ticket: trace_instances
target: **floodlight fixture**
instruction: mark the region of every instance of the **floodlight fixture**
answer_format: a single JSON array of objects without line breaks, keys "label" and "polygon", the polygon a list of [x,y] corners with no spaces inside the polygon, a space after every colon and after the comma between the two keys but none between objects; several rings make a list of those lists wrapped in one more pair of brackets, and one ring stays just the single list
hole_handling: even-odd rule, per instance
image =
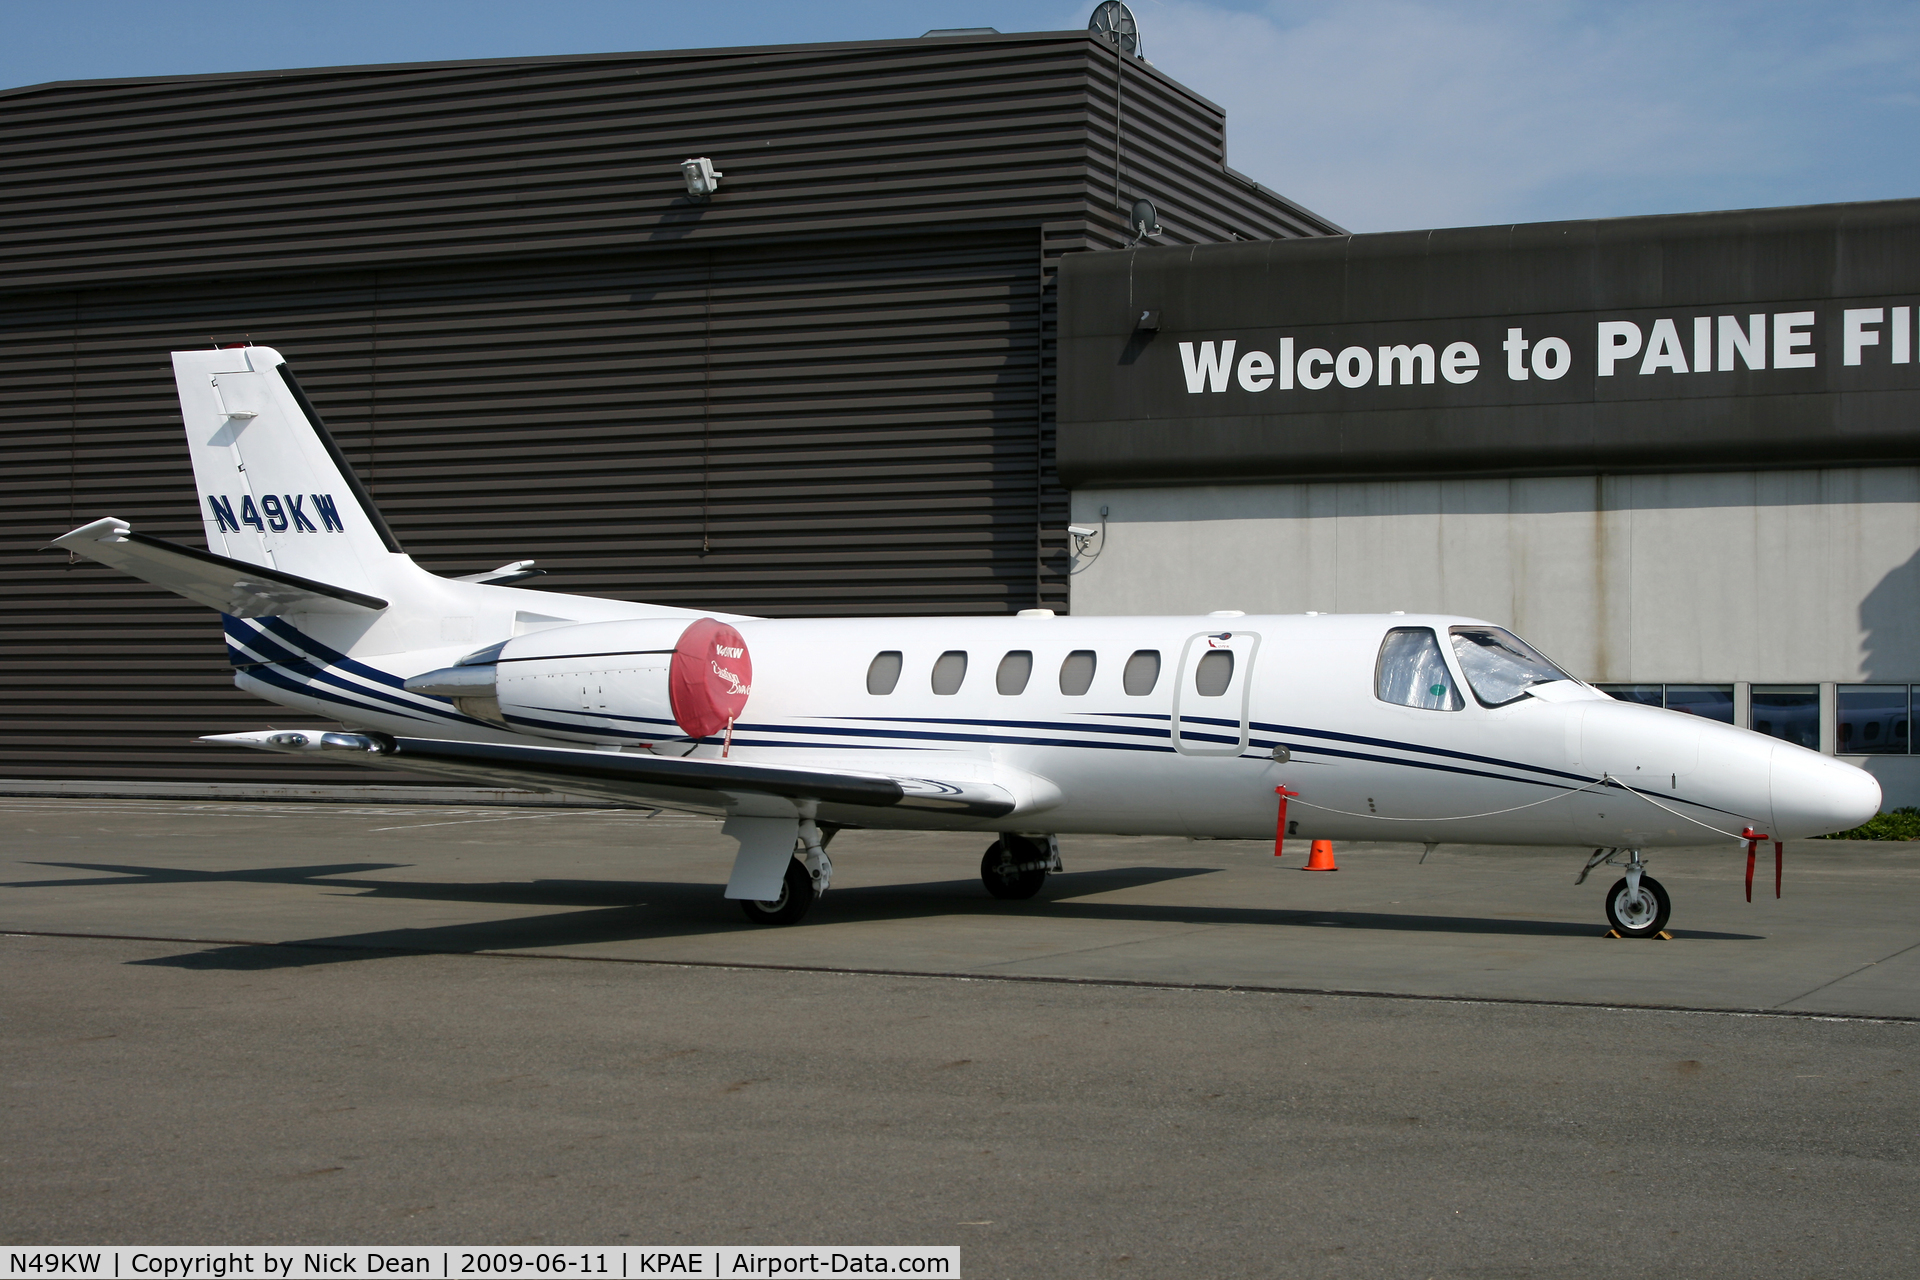
[{"label": "floodlight fixture", "polygon": [[712,160],[705,156],[682,161],[680,166],[689,196],[698,199],[710,198],[717,190],[723,174],[715,169]]}]

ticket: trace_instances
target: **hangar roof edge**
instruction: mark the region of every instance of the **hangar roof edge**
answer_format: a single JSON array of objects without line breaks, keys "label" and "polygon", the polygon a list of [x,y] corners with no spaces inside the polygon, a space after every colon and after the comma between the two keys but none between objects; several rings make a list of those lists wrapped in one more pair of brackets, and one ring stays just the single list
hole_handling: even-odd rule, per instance
[{"label": "hangar roof edge", "polygon": [[[545,66],[571,62],[598,63],[627,60],[687,61],[806,53],[931,47],[926,37],[902,37],[890,39],[601,52],[258,69],[224,72],[204,72],[50,81],[0,88],[0,105],[11,97],[55,90],[253,80],[308,76],[319,77],[345,74]],[[1013,32],[943,37],[937,47],[1081,41],[1108,46],[1089,30]],[[1149,62],[1134,59],[1129,68],[1149,74],[1224,117],[1225,108]]]},{"label": "hangar roof edge", "polygon": [[[1887,199],[1723,210],[1705,210],[1612,217],[1369,232],[1341,231],[1333,235],[1285,240],[1262,240],[1170,246],[1142,245],[1114,252],[1160,257],[1179,253],[1190,257],[1261,257],[1276,249],[1289,254],[1348,256],[1356,251],[1377,248],[1401,252],[1418,252],[1421,244],[1438,247],[1438,242],[1457,241],[1487,249],[1503,238],[1508,247],[1525,247],[1569,239],[1601,240],[1621,231],[1631,236],[1694,235],[1704,236],[1743,232],[1766,234],[1799,230],[1911,223],[1920,224],[1920,196]],[[1093,259],[1108,255],[1078,255],[1085,260],[1069,261],[1069,270],[1095,270]]]}]

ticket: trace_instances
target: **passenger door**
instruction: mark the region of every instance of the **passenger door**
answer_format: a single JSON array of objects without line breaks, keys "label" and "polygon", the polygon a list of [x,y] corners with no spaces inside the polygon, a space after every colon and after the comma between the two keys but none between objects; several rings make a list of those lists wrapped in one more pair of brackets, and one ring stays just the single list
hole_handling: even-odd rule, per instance
[{"label": "passenger door", "polygon": [[1173,695],[1171,731],[1173,745],[1179,753],[1192,756],[1238,756],[1250,742],[1250,699],[1251,679],[1260,640],[1256,633],[1225,630],[1193,634],[1183,645]]}]

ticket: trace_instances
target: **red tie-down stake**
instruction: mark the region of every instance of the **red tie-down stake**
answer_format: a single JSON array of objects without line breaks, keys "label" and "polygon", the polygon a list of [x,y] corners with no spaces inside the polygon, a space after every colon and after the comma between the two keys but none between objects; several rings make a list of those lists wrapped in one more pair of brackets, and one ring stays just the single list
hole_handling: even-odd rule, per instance
[{"label": "red tie-down stake", "polygon": [[[1754,831],[1751,827],[1745,827],[1740,836],[1747,844],[1747,859],[1745,883],[1746,899],[1750,904],[1757,849],[1760,842],[1770,838],[1767,834]],[[1780,897],[1783,857],[1783,844],[1779,841],[1773,841],[1776,854],[1776,898]]]},{"label": "red tie-down stake", "polygon": [[1283,849],[1284,841],[1287,834],[1287,811],[1289,798],[1297,798],[1298,794],[1282,786],[1276,786],[1275,791],[1279,798],[1274,857],[1284,857]]}]

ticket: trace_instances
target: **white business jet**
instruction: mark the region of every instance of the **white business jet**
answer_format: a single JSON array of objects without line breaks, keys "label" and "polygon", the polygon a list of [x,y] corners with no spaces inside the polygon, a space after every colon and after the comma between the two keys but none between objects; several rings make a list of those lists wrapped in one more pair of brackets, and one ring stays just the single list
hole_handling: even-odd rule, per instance
[{"label": "white business jet", "polygon": [[404,553],[278,353],[254,346],[173,354],[209,552],[160,540],[106,517],[54,542],[221,612],[238,687],[346,726],[342,732],[272,730],[211,736],[207,741],[719,816],[738,847],[726,893],[757,923],[797,922],[832,880],[827,844],[842,827],[993,832],[980,874],[996,898],[1030,898],[1060,865],[1057,836],[1070,833],[1580,845],[1626,872],[1605,896],[1607,920],[1623,936],[1654,936],[1669,919],[1669,895],[1644,871],[1647,848],[1809,836],[1859,825],[1878,811],[1881,790],[1865,771],[1746,730],[1615,700],[1562,671],[1505,629],[1469,618],[1419,615],[1092,617],[760,619],[521,589],[530,561],[460,580],[429,573]]}]

